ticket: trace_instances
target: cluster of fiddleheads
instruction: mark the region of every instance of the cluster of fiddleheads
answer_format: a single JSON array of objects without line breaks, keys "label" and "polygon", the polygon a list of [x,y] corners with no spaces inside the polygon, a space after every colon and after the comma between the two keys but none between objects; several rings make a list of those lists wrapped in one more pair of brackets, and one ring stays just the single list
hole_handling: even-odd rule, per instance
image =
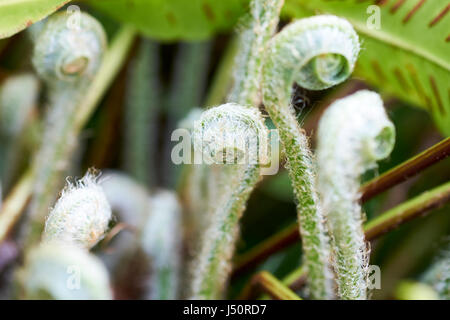
[{"label": "cluster of fiddleheads", "polygon": [[[262,102],[279,133],[296,200],[310,298],[327,299],[338,297],[344,299],[365,299],[367,295],[367,273],[369,250],[364,238],[363,225],[364,217],[359,200],[359,180],[365,171],[376,167],[376,161],[388,156],[393,147],[395,134],[378,94],[363,91],[336,102],[324,113],[320,123],[318,135],[317,162],[309,146],[308,138],[300,126],[291,103],[294,83],[311,91],[329,88],[346,80],[352,72],[360,49],[358,37],[347,20],[327,15],[294,21],[274,36],[283,0],[252,0],[250,8],[250,17],[241,36],[241,42],[235,67],[234,84],[226,104],[211,108],[201,114],[192,129],[195,151],[209,167],[191,183],[208,189],[208,203],[196,206],[205,211],[196,227],[202,233],[190,286],[190,297],[194,299],[209,299],[222,297],[231,267],[231,260],[239,231],[239,222],[251,193],[260,179],[262,163],[267,163],[269,133],[259,107]],[[79,26],[75,28],[67,23],[67,14],[57,14],[41,25],[32,36],[35,43],[34,66],[48,88],[49,105],[46,115],[46,130],[33,169],[35,184],[31,208],[33,228],[29,243],[36,239],[42,220],[52,202],[76,141],[75,119],[76,109],[100,63],[106,37],[100,25],[88,15],[82,14]],[[86,252],[100,241],[108,228],[111,212],[107,199],[93,177],[88,175],[75,186],[67,187],[47,218],[41,246],[28,250],[21,275],[26,297],[77,297],[110,298],[108,278],[101,264]],[[180,216],[181,210],[176,195],[169,191],[161,191],[151,194],[143,187],[135,204],[114,195],[109,196],[115,210],[124,212],[122,220],[131,225],[133,239],[130,248],[145,252],[151,275],[145,283],[145,296],[152,299],[173,299],[180,296],[181,238]],[[130,124],[128,133],[130,165],[134,178],[149,183],[144,148],[150,109],[146,109],[151,91],[145,92],[148,65],[151,48],[143,44],[140,63],[134,66],[136,85],[131,84],[130,101],[137,102],[128,118]],[[49,284],[43,270],[53,270],[63,278],[63,269],[75,261],[94,271],[78,279],[86,288],[75,295],[56,283]],[[201,196],[191,193],[189,201],[203,200]],[[138,190],[131,182],[131,193]]]},{"label": "cluster of fiddleheads", "polygon": [[73,26],[68,23],[71,14],[65,13],[58,13],[49,18],[35,39],[33,63],[39,75],[48,87],[48,105],[45,120],[45,130],[42,137],[41,146],[36,157],[34,165],[35,183],[34,194],[31,205],[32,229],[29,242],[40,234],[40,226],[47,211],[53,202],[61,180],[62,173],[67,169],[67,165],[76,143],[76,127],[75,123],[77,108],[99,67],[106,44],[106,37],[102,27],[97,21],[88,14],[80,13],[79,26]]}]

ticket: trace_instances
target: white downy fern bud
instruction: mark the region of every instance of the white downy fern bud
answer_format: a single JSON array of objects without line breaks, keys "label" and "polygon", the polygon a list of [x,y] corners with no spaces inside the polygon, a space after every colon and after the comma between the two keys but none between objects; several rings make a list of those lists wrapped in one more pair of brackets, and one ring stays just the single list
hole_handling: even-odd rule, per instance
[{"label": "white downy fern bud", "polygon": [[31,249],[26,255],[24,268],[19,271],[18,276],[22,285],[23,293],[25,299],[44,299],[67,300],[105,300],[112,299],[112,292],[109,284],[108,273],[99,259],[84,249],[70,244],[52,242],[50,243],[43,243],[36,247]]},{"label": "white downy fern bud", "polygon": [[359,192],[361,175],[367,170],[375,168],[378,160],[386,158],[393,149],[395,138],[395,128],[386,113],[380,96],[374,92],[364,90],[356,92],[352,95],[336,101],[325,111],[319,123],[317,156],[318,166],[318,183],[324,210],[332,240],[332,248],[335,271],[337,275],[338,289],[339,296],[343,299],[367,299],[367,284],[369,251],[364,236],[363,225],[364,217],[359,200],[360,196]]},{"label": "white downy fern bud", "polygon": [[46,220],[43,238],[44,242],[56,241],[62,243],[73,243],[89,249],[102,239],[108,227],[108,224],[111,217],[111,209],[109,204],[101,187],[97,184],[96,179],[93,173],[89,172],[81,179],[74,184],[69,183],[63,191],[61,196],[54,207],[51,211]]}]

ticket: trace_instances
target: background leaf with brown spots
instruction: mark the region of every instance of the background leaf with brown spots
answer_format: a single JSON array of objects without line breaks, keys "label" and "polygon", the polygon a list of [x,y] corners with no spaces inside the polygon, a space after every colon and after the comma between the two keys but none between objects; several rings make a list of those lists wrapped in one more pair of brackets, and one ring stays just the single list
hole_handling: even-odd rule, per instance
[{"label": "background leaf with brown spots", "polygon": [[63,5],[69,2],[71,0],[0,0],[0,39],[3,38],[9,37],[22,30],[34,23],[42,19],[59,9]]},{"label": "background leaf with brown spots", "polygon": [[230,29],[234,26],[240,15],[244,13],[248,4],[248,0],[165,0],[90,0],[89,4],[98,9],[108,14],[119,21],[132,24],[143,34],[149,37],[160,40],[168,41],[181,40],[200,40],[205,39],[221,31],[226,31]]},{"label": "background leaf with brown spots", "polygon": [[[362,48],[355,72],[356,76],[362,78],[383,92],[388,93],[403,100],[426,109],[430,112],[436,124],[444,135],[450,136],[450,0],[367,0],[363,1],[347,0],[286,0],[284,13],[291,17],[302,17],[306,14],[329,13],[346,18],[351,22],[361,37]],[[367,25],[368,18],[372,15],[368,11],[369,5],[377,5],[380,9],[380,29],[374,29]]]}]

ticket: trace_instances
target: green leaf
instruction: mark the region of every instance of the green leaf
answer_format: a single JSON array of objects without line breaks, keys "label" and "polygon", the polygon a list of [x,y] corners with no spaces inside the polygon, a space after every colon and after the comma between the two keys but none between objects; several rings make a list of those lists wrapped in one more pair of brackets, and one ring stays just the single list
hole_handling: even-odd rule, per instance
[{"label": "green leaf", "polygon": [[[367,1],[343,0],[287,0],[284,13],[292,17],[301,17],[307,13],[328,13],[347,18],[353,25],[361,36],[362,48],[355,72],[356,76],[364,79],[384,92],[391,94],[399,98],[426,109],[431,113],[436,124],[445,135],[450,135],[450,5],[448,1],[434,0],[389,0]],[[380,29],[371,28],[369,18],[374,12],[367,13],[369,5],[377,4],[380,9]]]},{"label": "green leaf", "polygon": [[208,38],[218,32],[228,30],[234,26],[237,20],[245,11],[248,4],[248,0],[104,0],[100,1],[96,0],[89,0],[89,4],[120,21],[131,24],[136,27],[138,31],[149,37],[160,40],[170,41],[182,39],[185,40],[199,40]]},{"label": "green leaf", "polygon": [[0,39],[8,37],[26,28],[32,24],[44,18],[57,10],[62,6],[71,0],[0,0]]}]

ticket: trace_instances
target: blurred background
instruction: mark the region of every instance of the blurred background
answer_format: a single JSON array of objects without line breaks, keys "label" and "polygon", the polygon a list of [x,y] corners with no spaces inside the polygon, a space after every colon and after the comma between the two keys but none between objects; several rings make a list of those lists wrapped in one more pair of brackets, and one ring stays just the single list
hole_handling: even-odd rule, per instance
[{"label": "blurred background", "polygon": [[[166,13],[166,23],[157,28],[143,24],[144,19],[157,21],[157,17],[138,15],[140,7],[119,13],[121,8],[108,7],[108,1],[95,5],[85,2],[73,2],[101,21],[111,41],[125,17],[135,15],[136,25],[145,31],[136,38],[121,70],[103,97],[81,133],[75,155],[72,159],[68,176],[81,177],[89,168],[122,170],[150,190],[165,188],[183,192],[183,179],[186,167],[173,165],[169,154],[177,141],[170,141],[171,133],[192,110],[217,105],[225,101],[227,92],[231,85],[232,66],[237,42],[234,30],[246,8],[246,1],[236,1],[236,5],[203,7],[202,12],[213,21],[221,10],[227,12],[223,21],[213,28],[195,25],[180,41],[180,27],[170,29],[167,25],[176,24],[178,11],[174,17]],[[395,125],[397,136],[395,147],[390,157],[379,164],[379,168],[367,174],[363,179],[367,181],[439,142],[447,135],[442,129],[450,123],[436,122],[433,114],[421,105],[419,98],[404,99],[404,94],[396,94],[398,85],[391,85],[391,74],[382,81],[373,78],[381,71],[375,66],[371,71],[363,70],[371,63],[362,59],[362,66],[351,80],[331,89],[318,92],[308,91],[297,87],[292,101],[300,122],[310,138],[314,149],[318,121],[325,108],[336,99],[365,88],[382,92],[388,114]],[[381,290],[373,290],[373,299],[392,299],[400,282],[407,279],[417,279],[443,250],[448,249],[450,230],[450,207],[448,203],[427,215],[405,224],[372,242],[371,264],[381,267]],[[296,211],[289,179],[282,165],[276,176],[265,176],[251,196],[241,226],[241,236],[237,247],[236,260],[240,258],[253,247],[296,222]],[[413,197],[450,180],[450,157],[415,176],[363,204],[368,220]],[[7,196],[12,187],[31,162],[36,139],[41,129],[39,121],[45,109],[46,87],[41,83],[38,97],[26,120],[17,142],[22,151],[10,169],[8,184],[3,186],[3,197]],[[268,270],[281,280],[299,266],[301,259],[301,244],[297,241],[248,269],[232,276],[228,297],[236,298],[250,277],[259,270]],[[23,73],[35,73],[31,63],[32,43],[26,30],[9,38],[0,40],[0,87],[9,77]],[[139,297],[138,281],[139,264],[134,265],[113,280],[117,297],[128,299]],[[0,248],[0,293],[6,285],[11,274],[8,270],[16,251],[13,232]],[[289,0],[279,28],[295,17],[310,14]],[[111,243],[99,244],[96,250],[105,251]],[[195,19],[196,11],[191,13],[190,21]],[[450,25],[447,17],[444,27]],[[267,117],[268,127],[273,126]],[[193,41],[189,38],[204,38]]]}]

